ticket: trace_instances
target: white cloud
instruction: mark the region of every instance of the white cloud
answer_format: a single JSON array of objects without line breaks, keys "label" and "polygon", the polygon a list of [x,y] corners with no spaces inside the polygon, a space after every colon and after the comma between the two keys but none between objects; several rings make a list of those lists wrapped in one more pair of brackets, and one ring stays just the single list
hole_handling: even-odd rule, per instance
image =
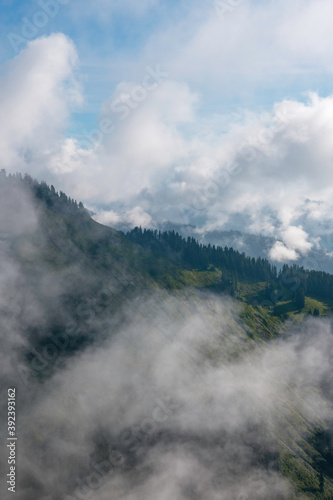
[{"label": "white cloud", "polygon": [[64,34],[55,34],[28,43],[27,48],[12,60],[6,64],[0,80],[0,105],[1,109],[0,130],[0,145],[2,166],[11,170],[27,170],[31,173],[35,174],[43,168],[41,164],[47,162],[54,153],[65,129],[72,107],[81,103],[81,95],[73,72],[78,60],[74,45]]},{"label": "white cloud", "polygon": [[[63,139],[63,131],[72,106],[79,104],[81,97],[72,71],[78,59],[73,45],[64,35],[54,35],[30,43],[26,49],[10,63],[0,84],[2,91],[1,101],[8,118],[0,121],[2,157],[3,165],[16,170],[20,168],[51,181],[57,176],[57,187],[66,191],[72,196],[94,206],[103,204],[104,208],[97,218],[107,224],[119,222],[147,226],[153,221],[170,220],[185,223],[194,223],[205,229],[221,228],[228,226],[277,236],[285,245],[274,248],[273,253],[284,254],[286,259],[295,260],[297,251],[304,255],[312,249],[318,236],[313,227],[320,214],[328,221],[333,193],[333,172],[331,168],[333,123],[333,97],[320,98],[317,94],[310,94],[306,103],[288,99],[276,104],[271,112],[257,115],[244,113],[230,119],[228,128],[225,117],[215,115],[214,124],[223,123],[225,131],[221,133],[207,127],[207,120],[201,118],[198,112],[199,97],[187,84],[165,78],[144,93],[144,99],[133,99],[134,83],[120,83],[111,98],[103,105],[99,125],[106,118],[113,121],[114,131],[101,134],[101,141],[87,151],[73,138]],[[128,112],[123,117],[111,104],[121,96]],[[307,199],[323,200],[321,205],[310,205]],[[124,208],[119,213],[113,203],[120,200]]]},{"label": "white cloud", "polygon": [[[112,121],[114,129],[111,133],[102,134],[100,144],[93,147],[90,155],[86,158],[79,173],[75,171],[72,175],[68,174],[64,180],[68,192],[74,192],[76,197],[81,197],[81,184],[89,182],[98,189],[92,191],[87,201],[94,204],[102,202],[106,203],[131,197],[136,195],[144,189],[154,189],[154,184],[166,176],[176,163],[190,154],[191,146],[182,133],[181,128],[194,120],[194,107],[198,97],[190,90],[186,84],[172,81],[165,81],[155,88],[147,92],[143,100],[130,100],[131,91],[135,88],[134,84],[120,84],[111,99],[103,105],[100,123],[106,119]],[[119,113],[120,107],[112,107],[113,103],[122,96],[122,107],[127,113]]]},{"label": "white cloud", "polygon": [[79,147],[78,141],[72,138],[65,138],[59,142],[59,151],[54,153],[54,156],[50,156],[49,166],[52,172],[59,174],[67,174],[76,171],[82,167],[82,159],[91,157],[92,151]]},{"label": "white cloud", "polygon": [[269,253],[269,257],[274,261],[279,262],[285,262],[294,261],[298,260],[299,256],[295,250],[286,247],[281,241],[277,241],[271,249]]},{"label": "white cloud", "polygon": [[304,254],[311,250],[313,246],[308,240],[308,236],[306,232],[300,227],[290,226],[282,232],[283,240],[288,247],[294,250],[297,250]]},{"label": "white cloud", "polygon": [[187,30],[185,38],[183,24],[179,22],[179,32],[175,26],[170,27],[169,38],[173,38],[171,55],[167,43],[168,38],[164,32],[160,39],[153,38],[150,54],[157,50],[165,52],[170,62],[170,68],[180,77],[215,91],[220,87],[226,95],[244,97],[251,100],[258,87],[278,88],[285,85],[286,81],[295,86],[295,77],[308,87],[309,76],[319,72],[332,73],[331,53],[333,42],[333,37],[330,23],[333,13],[333,4],[328,0],[298,0],[294,2],[279,0],[272,2],[260,2],[253,0],[239,3],[222,21],[215,9],[213,0],[203,3],[201,22],[192,21],[192,31]]},{"label": "white cloud", "polygon": [[128,225],[130,228],[143,226],[144,228],[153,227],[152,220],[149,214],[145,212],[142,208],[137,206],[130,210],[124,213],[120,214],[114,211],[103,211],[99,213],[93,217],[96,221],[103,225],[116,226],[122,225],[123,226]]},{"label": "white cloud", "polygon": [[[297,1],[293,7],[293,15],[286,19],[280,24],[277,36],[280,46],[290,54],[298,58],[301,58],[300,62],[306,61],[310,58],[318,63],[324,62],[328,63],[333,42],[333,36],[331,26],[331,20],[333,13],[332,3],[328,0],[317,0],[315,1]],[[332,69],[331,63],[329,66]]]},{"label": "white cloud", "polygon": [[[284,252],[286,258],[293,261],[299,253],[305,255],[318,245],[318,235],[327,232],[324,221],[329,222],[333,197],[331,160],[333,149],[330,141],[333,131],[333,96],[321,98],[315,94],[310,94],[307,102],[285,101],[276,104],[271,113],[241,116],[241,121],[231,122],[228,130],[222,134],[206,133],[206,122],[201,120],[196,111],[197,96],[185,85],[174,82],[165,82],[125,119],[116,122],[116,130],[112,135],[104,137],[104,143],[93,150],[94,159],[84,163],[84,169],[66,176],[67,190],[79,198],[84,191],[88,196],[87,201],[95,205],[102,203],[118,216],[117,222],[126,221],[113,203],[118,200],[125,204],[127,212],[138,206],[154,221],[171,220],[184,223],[194,223],[205,229],[232,228],[274,236],[283,241],[286,249],[279,247],[274,251]],[[322,230],[317,228],[318,206],[320,210]],[[323,201],[314,205],[307,200],[316,198]],[[91,185],[91,192],[84,190],[85,185]]]},{"label": "white cloud", "polygon": [[[219,115],[215,108],[203,118],[201,112],[209,100],[207,93],[211,80],[221,82],[221,95],[225,89],[224,80],[220,77],[254,72],[256,79],[277,64],[278,73],[292,71],[297,57],[304,57],[308,68],[320,54],[320,63],[327,68],[326,50],[321,41],[316,42],[308,58],[301,42],[311,15],[325,20],[332,8],[326,1],[300,3],[282,8],[282,0],[268,5],[242,5],[233,12],[222,26],[213,9],[196,21],[195,29],[173,53],[173,42],[169,49],[163,48],[163,36],[154,38],[154,47],[148,44],[145,53],[138,58],[138,65],[142,63],[140,79],[136,82],[121,81],[111,96],[101,107],[100,121],[106,117],[113,121],[114,131],[102,134],[102,142],[87,150],[74,138],[63,136],[70,112],[82,99],[73,73],[77,60],[75,47],[69,39],[60,34],[30,42],[25,50],[9,63],[0,82],[0,101],[4,117],[0,122],[0,143],[3,165],[10,170],[24,170],[52,182],[60,189],[90,205],[99,206],[102,213],[98,217],[104,221],[141,221],[142,225],[162,219],[195,224],[203,229],[230,228],[259,232],[279,238],[284,246],[276,249],[294,260],[295,252],[306,255],[318,244],[318,236],[329,234],[333,194],[333,171],[331,167],[333,123],[333,96],[321,97],[312,91],[306,101],[287,99],[275,104],[270,111],[256,113],[243,110],[231,115]],[[160,60],[169,61],[169,76],[139,99],[128,101],[143,80],[147,66],[144,61],[150,54],[155,61],[157,53]],[[124,119],[110,105],[119,97],[128,111]],[[180,41],[179,26],[173,26],[174,42]],[[288,52],[286,46],[294,35],[300,43],[292,42],[293,50]],[[305,202],[314,199],[320,201],[321,205]],[[292,34],[296,25],[301,31]]]}]

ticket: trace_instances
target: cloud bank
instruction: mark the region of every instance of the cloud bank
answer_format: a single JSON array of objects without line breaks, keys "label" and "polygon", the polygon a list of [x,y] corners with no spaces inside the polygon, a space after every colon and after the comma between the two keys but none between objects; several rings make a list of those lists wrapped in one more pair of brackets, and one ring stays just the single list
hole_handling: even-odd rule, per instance
[{"label": "cloud bank", "polygon": [[[153,31],[128,71],[128,64],[114,66],[116,84],[100,107],[95,129],[75,135],[66,133],[72,111],[83,103],[80,75],[76,70],[78,58],[73,41],[61,34],[55,34],[29,42],[28,47],[3,67],[0,84],[4,111],[1,129],[2,166],[10,171],[23,170],[43,178],[85,203],[97,213],[97,220],[121,226],[130,224],[155,225],[169,221],[196,225],[202,232],[217,229],[235,229],[275,237],[278,241],[270,252],[272,258],[294,260],[309,256],[314,249],[321,248],[329,256],[331,252],[332,171],[331,167],[332,97],[329,91],[322,95],[305,86],[310,92],[296,92],[297,97],[278,97],[263,110],[249,101],[235,110],[218,104],[216,84],[220,85],[219,98],[228,99],[228,92],[252,82],[253,86],[271,85],[274,78],[280,84],[285,75],[312,75],[319,64],[321,74],[330,72],[327,44],[316,32],[307,33],[311,17],[322,20],[322,33],[326,33],[331,5],[325,0],[318,2],[298,2],[292,6],[281,1],[269,5],[240,3],[222,22],[212,4],[201,6],[195,2],[182,21],[161,27],[159,32]],[[140,16],[153,11],[153,2],[146,2]],[[81,15],[88,12],[86,4]],[[131,10],[130,1],[124,8]],[[191,26],[192,30],[184,30],[184,26]]]}]

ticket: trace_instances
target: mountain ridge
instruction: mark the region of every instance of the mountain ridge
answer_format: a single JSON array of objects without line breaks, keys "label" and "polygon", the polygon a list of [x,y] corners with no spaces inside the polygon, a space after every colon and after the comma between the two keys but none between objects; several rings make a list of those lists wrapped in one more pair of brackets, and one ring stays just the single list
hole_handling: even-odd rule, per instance
[{"label": "mountain ridge", "polygon": [[[84,207],[45,184],[36,182],[28,176],[4,176],[0,177],[0,203],[4,217],[0,218],[2,260],[11,273],[18,271],[14,281],[11,274],[7,277],[17,295],[15,304],[19,329],[15,323],[12,330],[20,331],[24,338],[23,345],[12,347],[17,356],[18,374],[28,390],[38,384],[43,387],[66,371],[77,358],[107,347],[109,341],[114,339],[115,349],[125,328],[142,333],[124,340],[127,356],[135,356],[144,340],[144,352],[164,352],[181,340],[183,319],[201,311],[203,338],[192,338],[183,348],[183,363],[189,363],[203,384],[205,371],[210,365],[220,367],[228,374],[249,355],[254,366],[265,352],[275,351],[291,329],[296,329],[293,335],[298,338],[297,328],[303,328],[304,322],[330,321],[333,276],[288,265],[279,271],[265,259],[248,257],[232,249],[200,244],[193,238],[184,238],[174,231],[161,232],[135,228],[127,235],[93,221]],[[333,498],[333,453],[321,444],[331,436],[331,422],[322,418],[310,419],[298,398],[297,387],[290,386],[271,403],[275,421],[273,430],[268,427],[260,432],[255,422],[261,415],[254,402],[261,404],[256,394],[253,401],[255,418],[240,437],[234,429],[234,440],[246,439],[256,467],[262,466],[266,474],[280,474],[290,482],[293,493],[276,494],[276,498]],[[214,450],[215,433],[200,437],[184,431],[171,433],[166,429],[153,435],[150,441],[142,445],[141,453],[146,454],[158,443],[167,446],[201,442],[204,449]],[[134,474],[139,458],[111,433],[106,435],[103,442],[113,442],[121,449],[129,471]],[[27,433],[36,456],[40,455],[39,440],[45,440],[42,429],[38,439]],[[94,444],[96,456],[102,459],[105,445]],[[218,335],[214,337],[207,326],[216,324]],[[228,436],[221,435],[222,448],[228,446]],[[270,375],[273,389],[279,387],[279,381]],[[326,285],[327,289],[319,290],[319,295],[308,293]],[[285,414],[279,415],[279,406],[285,407]],[[22,402],[22,413],[29,402]],[[57,355],[50,358],[57,345]],[[98,431],[96,443],[102,439]],[[133,377],[137,377],[135,365]]]}]

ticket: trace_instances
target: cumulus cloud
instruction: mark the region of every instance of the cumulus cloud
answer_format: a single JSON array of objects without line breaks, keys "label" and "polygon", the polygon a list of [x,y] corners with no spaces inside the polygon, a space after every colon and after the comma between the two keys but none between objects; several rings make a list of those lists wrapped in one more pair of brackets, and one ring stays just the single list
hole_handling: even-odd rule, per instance
[{"label": "cumulus cloud", "polygon": [[129,229],[141,226],[145,228],[152,227],[153,223],[152,219],[149,214],[143,211],[141,207],[134,207],[134,208],[124,213],[120,214],[113,211],[104,211],[99,213],[93,217],[96,221],[104,225],[111,226],[122,226],[123,228],[127,226]]},{"label": "cumulus cloud", "polygon": [[[114,178],[127,172],[132,180],[130,189],[125,182],[119,184],[123,190],[132,193],[130,198],[123,195],[124,204],[129,211],[132,205],[139,207],[157,221],[172,220],[183,223],[193,223],[206,230],[227,228],[259,233],[277,237],[290,249],[305,255],[318,245],[318,236],[329,233],[331,229],[330,219],[332,171],[330,167],[331,149],[329,139],[331,135],[332,97],[321,98],[312,94],[307,102],[284,101],[276,105],[270,114],[254,116],[233,124],[225,134],[200,136],[198,130],[189,138],[177,132],[171,158],[161,147],[159,160],[157,152],[154,167],[148,168],[150,160],[142,159],[147,168],[140,168],[140,156],[130,159],[122,165],[121,173],[110,173]],[[150,141],[144,148],[137,148],[137,153],[149,153]],[[134,183],[132,168],[136,163],[138,180]],[[116,206],[112,207],[112,197],[104,198],[112,210],[117,211]],[[124,121],[122,131],[125,139],[127,125]],[[149,121],[150,117],[143,105],[142,111]],[[319,204],[310,203],[309,199],[322,200]],[[154,158],[154,144],[150,156]],[[195,125],[200,129],[200,118]],[[289,257],[295,258],[295,253],[289,253]],[[173,125],[165,123],[165,127],[169,126],[174,130]],[[113,187],[109,187],[109,194],[113,193]],[[176,104],[177,94],[172,96]],[[321,218],[319,228],[317,218]],[[155,129],[152,121],[151,130]]]},{"label": "cumulus cloud", "polygon": [[300,227],[293,226],[289,226],[286,230],[282,231],[282,234],[284,241],[289,248],[300,251],[302,253],[306,253],[311,250],[312,244],[307,240],[308,236],[306,232]]},{"label": "cumulus cloud", "polygon": [[69,119],[73,106],[80,104],[82,99],[79,88],[74,76],[74,69],[78,61],[74,45],[64,34],[55,34],[50,36],[31,41],[24,50],[12,60],[6,63],[0,79],[0,103],[3,112],[0,127],[1,165],[10,170],[23,170],[35,174],[45,171],[45,166],[57,151],[58,143],[62,141],[63,134]]},{"label": "cumulus cloud", "polygon": [[[120,224],[123,220],[134,221],[131,212],[145,214],[142,223],[173,221],[184,224],[196,224],[202,231],[216,229],[237,229],[276,237],[289,249],[305,256],[318,245],[325,245],[332,232],[330,221],[332,193],[331,146],[333,105],[333,96],[321,97],[313,92],[302,100],[286,99],[279,101],[269,110],[259,113],[242,110],[232,114],[222,114],[217,106],[203,117],[202,108],[210,103],[206,93],[210,83],[197,80],[206,74],[214,74],[209,80],[221,81],[219,74],[231,75],[232,60],[235,65],[235,74],[249,70],[256,57],[256,74],[258,78],[279,61],[285,65],[283,71],[291,71],[297,57],[304,57],[308,71],[314,59],[319,57],[322,65],[326,64],[326,53],[321,41],[311,39],[313,50],[306,59],[301,40],[313,12],[324,20],[332,8],[327,1],[309,2],[281,8],[282,2],[265,5],[239,5],[226,19],[221,30],[221,22],[213,8],[191,22],[195,28],[177,49],[163,47],[163,37],[154,36],[154,44],[146,47],[139,59],[141,66],[137,81],[120,80],[111,96],[102,105],[96,129],[81,140],[63,135],[71,107],[82,100],[74,75],[77,56],[73,43],[60,34],[30,42],[27,48],[6,66],[2,80],[3,110],[8,118],[1,123],[2,163],[10,170],[25,170],[44,178],[72,196],[89,204],[102,220]],[[146,63],[148,59],[158,60],[168,62],[167,71]],[[181,24],[173,27],[174,40],[179,40]],[[289,38],[293,43],[293,50],[286,53]],[[196,4],[195,13],[200,13],[200,6]]]},{"label": "cumulus cloud", "polygon": [[274,244],[274,245],[269,252],[269,256],[273,261],[280,262],[284,262],[286,263],[290,261],[294,261],[298,260],[299,256],[296,251],[285,246],[282,242],[278,241]]},{"label": "cumulus cloud", "polygon": [[[26,49],[10,63],[2,80],[4,109],[11,107],[10,119],[2,121],[3,165],[13,169],[21,168],[41,175],[71,195],[93,206],[96,212],[109,212],[109,217],[101,214],[99,219],[113,223],[138,221],[147,226],[152,220],[158,223],[168,220],[195,224],[204,230],[231,228],[277,236],[288,249],[305,255],[318,244],[318,237],[329,234],[330,227],[328,223],[332,196],[332,171],[330,167],[333,103],[333,97],[320,98],[317,94],[310,94],[306,102],[286,100],[276,104],[269,114],[241,114],[231,120],[222,134],[207,128],[207,122],[200,117],[198,111],[199,96],[186,84],[172,80],[166,71],[158,67],[147,67],[140,83],[120,83],[114,93],[102,106],[99,124],[101,128],[85,139],[85,144],[73,138],[63,138],[63,128],[72,106],[78,104],[81,98],[73,73],[77,58],[73,44],[64,35],[53,35],[30,43]],[[321,217],[322,232],[318,231],[317,217]],[[320,205],[309,204],[311,199],[320,200]],[[24,87],[12,82],[24,79]],[[31,109],[23,105],[23,99],[27,100]],[[295,259],[295,253],[289,252],[287,257]],[[282,247],[278,245],[274,250],[285,251]],[[27,64],[35,70],[27,71]]]},{"label": "cumulus cloud", "polygon": [[[62,179],[68,191],[74,193],[76,197],[80,197],[82,184],[90,183],[91,193],[86,198],[90,203],[126,200],[146,189],[151,190],[156,182],[165,178],[171,166],[176,164],[180,159],[189,155],[189,145],[181,130],[182,126],[192,122],[194,118],[194,108],[197,97],[183,82],[165,81],[165,77],[151,76],[151,74],[162,70],[149,67],[144,77],[149,77],[149,89],[134,84],[124,83],[118,86],[110,100],[104,103],[99,123],[103,124],[106,120],[109,125],[105,133],[96,130],[97,141],[89,141],[89,137],[76,144],[77,150],[76,158],[80,157],[81,167],[79,172],[74,168]],[[82,157],[81,151],[86,151],[86,158]],[[76,151],[72,151],[74,158]]]}]

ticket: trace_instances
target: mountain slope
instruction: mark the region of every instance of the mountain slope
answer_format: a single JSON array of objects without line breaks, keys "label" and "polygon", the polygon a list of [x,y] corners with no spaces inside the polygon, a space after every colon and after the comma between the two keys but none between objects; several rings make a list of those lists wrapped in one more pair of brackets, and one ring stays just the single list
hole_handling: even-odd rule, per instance
[{"label": "mountain slope", "polygon": [[[326,366],[332,347],[325,330],[330,328],[329,319],[321,317],[330,313],[332,277],[323,273],[308,272],[296,267],[286,267],[280,273],[266,260],[249,258],[231,249],[200,245],[192,239],[185,240],[174,232],[142,231],[139,227],[126,235],[94,222],[83,206],[28,177],[1,175],[0,180],[1,323],[3,336],[2,377],[6,386],[15,383],[21,389],[20,410],[26,419],[21,448],[34,457],[34,466],[44,471],[48,481],[40,482],[24,457],[20,499],[56,499],[67,493],[78,499],[71,476],[83,480],[90,475],[91,463],[100,463],[108,456],[110,447],[115,447],[124,459],[105,498],[120,487],[118,498],[141,498],[141,485],[161,475],[161,471],[154,468],[154,456],[169,468],[168,456],[175,453],[185,468],[176,499],[217,498],[218,491],[226,491],[230,498],[333,498],[332,410],[331,371]],[[175,403],[173,420],[153,421],[153,430],[149,431],[151,395],[161,398],[165,392]],[[78,421],[89,435],[89,439],[78,434]],[[188,470],[196,467],[201,471],[185,480]],[[308,295],[308,290],[320,292],[317,299]],[[64,479],[56,484],[53,477],[55,472]],[[68,442],[59,446],[65,432]],[[192,462],[188,469],[184,465],[190,456]],[[202,484],[196,482],[195,475],[202,477]],[[86,447],[88,460],[82,452]]]}]

